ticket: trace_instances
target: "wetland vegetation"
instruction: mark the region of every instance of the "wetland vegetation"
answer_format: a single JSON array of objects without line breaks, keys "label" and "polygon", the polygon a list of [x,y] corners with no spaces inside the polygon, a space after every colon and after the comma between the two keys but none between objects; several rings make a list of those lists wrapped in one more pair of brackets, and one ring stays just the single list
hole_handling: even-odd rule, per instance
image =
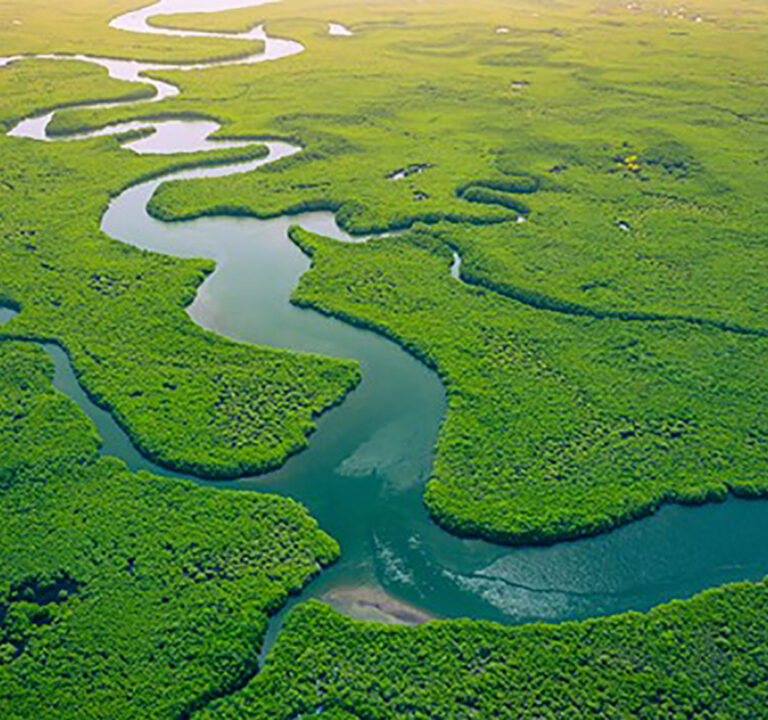
[{"label": "wetland vegetation", "polygon": [[313,270],[302,278],[295,301],[386,333],[439,371],[448,390],[449,407],[425,501],[436,519],[452,531],[513,543],[549,541],[599,532],[652,511],[663,501],[696,502],[724,499],[729,490],[748,497],[766,494],[766,458],[758,438],[767,386],[760,360],[768,349],[768,340],[680,322],[637,323],[547,312],[482,288],[456,283],[449,273],[452,257],[439,229],[425,227],[406,235],[358,244],[342,244],[296,229],[291,237],[312,256]]},{"label": "wetland vegetation", "polygon": [[[269,218],[325,209],[351,234],[385,236],[345,243],[295,227],[290,238],[312,261],[291,298],[294,304],[385,335],[439,374],[449,399],[424,497],[429,514],[446,532],[511,545],[551,543],[610,531],[672,502],[690,504],[767,495],[766,343],[765,86],[763,71],[768,12],[757,0],[699,0],[693,5],[608,0],[453,2],[291,0],[210,14],[205,3],[176,3],[182,14],[149,17],[155,32],[118,30],[109,23],[142,3],[77,0],[61,8],[45,0],[0,2],[3,55],[95,55],[167,63],[218,61],[206,70],[152,69],[152,82],[122,83],[84,61],[31,58],[0,64],[0,125],[10,131],[19,120],[59,107],[50,129],[59,137],[134,120],[209,119],[221,138],[240,138],[253,144],[169,157],[133,153],[122,136],[55,142],[0,136],[0,304],[17,312],[0,327],[0,517],[0,713],[3,717],[223,719],[320,717],[338,720],[398,718],[758,718],[766,716],[765,583],[735,583],[651,610],[579,622],[511,628],[471,619],[431,622],[412,628],[356,622],[313,600],[292,609],[261,672],[256,674],[269,618],[340,552],[298,501],[266,493],[237,493],[127,469],[119,459],[101,456],[99,435],[78,406],[52,387],[52,365],[36,342],[62,346],[88,396],[111,413],[145,457],[169,469],[218,480],[272,471],[307,446],[319,416],[352,395],[363,377],[355,360],[228,340],[195,324],[187,312],[216,263],[145,251],[110,238],[99,226],[111,200],[133,185],[176,169],[257,160],[266,152],[256,139],[281,138],[303,149],[254,171],[161,184],[147,207],[159,222],[214,216]],[[227,64],[270,47],[252,28],[264,24],[272,37],[298,40],[278,63]],[[429,614],[368,590],[361,603],[427,619]],[[180,90],[148,106],[160,79]],[[353,31],[343,39],[328,32],[329,24]]]},{"label": "wetland vegetation", "polygon": [[142,5],[134,0],[111,0],[107,4],[101,0],[80,0],[65,6],[53,5],[47,0],[5,0],[0,6],[0,32],[2,39],[2,51],[3,56],[59,53],[72,55],[83,54],[162,62],[183,62],[230,58],[259,49],[259,43],[227,39],[199,37],[192,39],[170,36],[127,33],[110,28],[110,20]]},{"label": "wetland vegetation", "polygon": [[[353,362],[290,354],[277,350],[239,345],[200,330],[184,313],[197,288],[214,267],[209,261],[185,261],[136,250],[105,237],[98,225],[110,197],[134,181],[199,160],[194,154],[168,158],[134,155],[109,138],[47,145],[13,138],[0,138],[4,161],[0,171],[0,191],[6,198],[0,232],[4,270],[0,283],[0,295],[23,310],[1,333],[8,337],[54,340],[66,349],[86,390],[98,403],[112,410],[143,452],[156,461],[198,474],[232,476],[269,469],[305,445],[317,414],[338,402],[358,381],[360,373]],[[259,155],[261,148],[210,152],[203,163]]]},{"label": "wetland vegetation", "polygon": [[230,495],[181,481],[130,473],[114,458],[99,458],[96,430],[75,403],[51,388],[52,366],[46,354],[29,344],[0,343],[3,410],[0,416],[0,444],[4,449],[0,471],[0,559],[0,714],[9,720],[39,717],[41,712],[51,717],[168,718],[183,716],[212,696],[225,693],[255,670],[268,615],[337,555],[338,547],[294,501],[261,494]]},{"label": "wetland vegetation", "polygon": [[766,652],[758,639],[766,636],[767,587],[763,583],[725,586],[687,601],[659,607],[646,614],[628,614],[606,619],[557,626],[531,625],[520,628],[505,628],[479,621],[436,622],[414,628],[350,620],[315,600],[293,610],[264,669],[247,687],[193,715],[194,720],[290,720],[296,717],[321,717],[335,720],[417,718],[479,718],[530,719],[593,718],[600,720],[675,718],[748,719],[765,717]]}]

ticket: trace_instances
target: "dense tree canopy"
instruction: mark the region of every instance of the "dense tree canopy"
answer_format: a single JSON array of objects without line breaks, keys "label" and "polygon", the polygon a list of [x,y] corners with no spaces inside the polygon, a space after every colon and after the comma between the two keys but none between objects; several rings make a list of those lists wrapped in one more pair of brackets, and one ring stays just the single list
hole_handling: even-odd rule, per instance
[{"label": "dense tree canopy", "polygon": [[118,460],[98,457],[98,439],[90,422],[73,402],[51,388],[52,365],[42,349],[5,342],[0,343],[0,445],[4,450],[0,462],[0,716],[8,720],[45,716],[76,720],[86,717],[163,719],[177,717],[235,686],[254,672],[268,616],[338,554],[337,546],[294,500],[259,494],[235,494],[200,488],[188,482],[128,473]]}]

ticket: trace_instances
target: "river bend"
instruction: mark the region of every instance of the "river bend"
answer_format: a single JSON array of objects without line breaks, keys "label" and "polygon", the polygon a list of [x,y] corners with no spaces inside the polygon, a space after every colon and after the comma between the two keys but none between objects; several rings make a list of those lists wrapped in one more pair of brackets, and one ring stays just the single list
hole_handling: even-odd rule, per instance
[{"label": "river bend", "polygon": [[[475,617],[509,623],[567,620],[648,607],[727,582],[761,579],[768,571],[768,503],[734,500],[696,508],[669,505],[653,516],[598,537],[544,547],[511,549],[451,536],[430,522],[420,498],[430,470],[437,433],[446,409],[444,391],[436,375],[386,338],[290,304],[290,295],[310,262],[288,239],[287,230],[292,223],[343,241],[362,241],[339,230],[332,213],[320,212],[270,219],[214,217],[167,224],[151,218],[145,209],[154,192],[164,182],[258,171],[260,167],[302,150],[293,144],[273,141],[267,157],[248,162],[179,172],[131,187],[111,202],[101,226],[110,237],[142,248],[182,257],[206,257],[216,260],[216,271],[205,281],[188,312],[199,325],[238,341],[358,359],[365,378],[341,406],[322,417],[308,449],[271,474],[215,484],[236,491],[270,492],[297,498],[342,546],[342,560],[322,573],[291,605],[315,596],[354,616],[390,622],[417,622],[433,617]],[[131,129],[153,128],[154,133],[126,145],[135,152],[168,154],[252,145],[252,141],[210,140],[220,126],[210,119],[125,122],[76,137],[119,134]],[[75,400],[94,421],[103,440],[103,454],[121,457],[131,469],[176,476],[142,457],[109,413],[95,406],[80,388],[65,353],[55,345],[43,345],[56,364],[55,386]],[[263,4],[249,0],[166,0],[112,20],[111,27],[125,31],[161,33],[192,37],[217,35],[213,33],[165,30],[148,24],[153,16],[178,12],[219,10]],[[107,68],[112,77],[148,83],[156,90],[152,103],[178,94],[178,87],[145,75],[166,69],[202,70],[214,64],[163,65],[85,56],[70,57],[51,55],[41,57],[92,62]],[[225,36],[265,41],[264,51],[226,63],[244,64],[279,59],[305,50],[298,42],[271,38],[261,25],[250,32]],[[44,141],[53,112],[22,120],[9,134]],[[273,643],[285,610],[271,622],[267,648]],[[0,324],[10,321],[16,312],[0,308]],[[456,255],[451,272],[459,280],[460,258]],[[0,58],[1,66],[21,58]]]}]

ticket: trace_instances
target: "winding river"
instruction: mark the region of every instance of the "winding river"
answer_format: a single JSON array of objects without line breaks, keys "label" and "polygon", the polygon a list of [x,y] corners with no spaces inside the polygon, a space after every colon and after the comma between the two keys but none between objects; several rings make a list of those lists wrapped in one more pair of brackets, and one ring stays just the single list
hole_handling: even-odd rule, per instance
[{"label": "winding river", "polygon": [[[361,362],[365,380],[340,407],[324,415],[308,449],[271,474],[228,482],[194,481],[238,491],[270,492],[290,496],[304,503],[323,528],[341,543],[342,559],[319,576],[292,604],[316,596],[355,616],[390,622],[419,622],[432,617],[474,617],[510,623],[567,620],[647,607],[726,582],[761,579],[768,571],[768,503],[735,500],[696,508],[668,506],[654,516],[599,537],[545,547],[512,549],[452,536],[430,523],[420,497],[429,472],[438,429],[446,408],[443,389],[436,375],[384,337],[290,305],[289,296],[310,262],[287,238],[287,228],[294,223],[342,241],[362,241],[339,230],[332,214],[323,212],[265,220],[220,217],[166,224],[149,217],[145,206],[162,182],[256,171],[301,149],[285,142],[268,142],[269,156],[250,162],[179,172],[129,188],[111,202],[101,226],[109,236],[142,248],[183,257],[215,258],[218,269],[206,280],[189,312],[199,325],[239,341],[354,358]],[[93,405],[78,384],[65,353],[54,345],[43,345],[56,364],[55,386],[73,398],[94,421],[103,439],[103,453],[122,458],[129,467],[174,476],[141,456],[110,414]],[[208,140],[219,127],[214,121],[168,121],[124,123],[91,134],[113,134],[148,126],[157,132],[128,144],[134,152],[175,153],[251,144]],[[210,11],[262,4],[251,0],[167,0],[114,19],[111,26],[123,30],[204,37],[211,34],[161,30],[146,23],[154,15],[185,11]],[[141,73],[172,67],[80,56],[109,69],[111,76],[150,83],[157,91],[154,102],[179,92],[174,86]],[[298,43],[270,38],[263,27],[231,37],[265,40],[265,51],[232,62],[243,64],[277,59],[304,50]],[[20,122],[11,135],[46,140],[52,113]],[[279,629],[285,609],[271,622],[266,652]],[[11,321],[14,311],[0,308],[0,323]],[[459,281],[460,259],[457,255],[451,272]]]}]

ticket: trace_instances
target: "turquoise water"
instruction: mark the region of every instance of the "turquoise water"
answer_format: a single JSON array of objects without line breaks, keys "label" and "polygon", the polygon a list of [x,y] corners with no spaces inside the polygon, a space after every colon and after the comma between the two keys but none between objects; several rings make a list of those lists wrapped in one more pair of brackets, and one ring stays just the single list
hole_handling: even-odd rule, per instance
[{"label": "turquoise water", "polygon": [[[152,250],[188,257],[209,257],[217,260],[217,270],[203,286],[189,312],[200,325],[236,340],[358,359],[365,379],[345,403],[325,416],[307,451],[291,459],[282,470],[262,477],[214,484],[238,490],[271,491],[299,499],[342,546],[342,560],[315,580],[300,598],[330,596],[339,588],[376,588],[439,617],[474,617],[507,622],[558,621],[648,607],[728,581],[761,578],[768,570],[768,503],[737,501],[697,508],[668,507],[653,517],[600,537],[541,548],[511,549],[449,535],[430,521],[420,499],[429,474],[436,438],[447,405],[439,378],[389,340],[290,304],[289,297],[310,262],[286,237],[292,223],[343,241],[358,241],[339,230],[331,213],[314,213],[272,220],[215,218],[168,224],[149,218],[144,207],[161,180],[130,189],[113,202],[101,225],[110,236]],[[287,145],[273,144],[264,164],[290,152]],[[179,174],[185,179],[227,172],[221,168]]]},{"label": "turquoise water", "polygon": [[[288,298],[310,263],[286,236],[293,222],[341,241],[360,241],[341,232],[328,212],[267,220],[214,218],[165,225],[145,213],[146,202],[165,178],[131,188],[114,200],[103,220],[103,230],[116,239],[141,247],[177,256],[215,258],[218,268],[202,287],[189,313],[200,325],[239,341],[359,359],[364,375],[363,383],[340,407],[323,416],[308,448],[275,473],[226,483],[194,480],[239,492],[274,492],[300,500],[342,547],[342,559],[319,576],[292,604],[310,597],[321,597],[354,614],[393,619],[403,615],[402,608],[411,605],[437,617],[475,617],[511,623],[576,619],[633,609],[640,610],[729,581],[761,579],[768,571],[768,502],[733,501],[696,508],[668,506],[656,515],[603,536],[548,547],[511,549],[451,536],[432,524],[420,498],[431,466],[438,429],[447,407],[438,377],[385,338],[291,305]],[[103,440],[103,453],[121,458],[132,468],[173,475],[142,457],[108,413],[93,405],[79,386],[63,350],[53,345],[44,345],[56,364],[55,385],[75,400],[94,421]],[[168,153],[216,147],[206,138],[219,124],[166,122],[135,151]],[[208,168],[170,176],[181,180],[250,171],[300,150],[286,143],[273,142],[267,159],[224,168]],[[43,139],[51,115],[19,123],[16,134]],[[286,41],[271,41],[272,60],[301,48]],[[120,77],[120,61],[94,59]],[[176,91],[169,84],[154,80],[160,98]],[[280,626],[285,610],[271,623],[267,649]],[[130,76],[139,80],[142,64],[131,62]],[[10,321],[15,312],[0,308],[0,323]],[[135,18],[138,33],[151,11]],[[370,609],[371,596],[381,607]],[[173,0],[182,7],[189,0]]]},{"label": "turquoise water", "polygon": [[[768,571],[768,503],[731,500],[725,503],[694,508],[668,506],[656,515],[603,536],[541,548],[506,548],[451,536],[431,523],[420,499],[430,468],[436,436],[447,405],[438,377],[387,339],[289,304],[290,294],[310,262],[287,238],[287,228],[295,223],[344,241],[359,241],[340,232],[329,212],[268,220],[212,218],[168,225],[148,217],[144,207],[161,180],[131,188],[113,201],[103,221],[103,229],[115,238],[146,248],[175,255],[216,258],[217,270],[205,283],[189,313],[202,326],[237,340],[359,359],[365,379],[345,403],[322,418],[307,450],[270,475],[226,482],[195,480],[221,488],[282,494],[300,500],[342,547],[342,559],[319,576],[292,604],[312,596],[337,602],[338,591],[365,599],[372,590],[396,604],[412,605],[438,617],[472,617],[514,623],[576,619],[633,609],[640,610],[729,581],[761,579]],[[45,345],[56,364],[55,385],[79,403],[95,423],[104,441],[103,453],[122,458],[130,467],[173,476],[141,456],[108,413],[94,406],[80,388],[64,352],[54,345]],[[225,171],[210,168],[176,175],[188,178]],[[284,612],[270,626],[270,643],[278,630]],[[365,609],[348,603],[342,609],[357,614]],[[272,153],[288,152],[289,146],[276,145]]]}]

